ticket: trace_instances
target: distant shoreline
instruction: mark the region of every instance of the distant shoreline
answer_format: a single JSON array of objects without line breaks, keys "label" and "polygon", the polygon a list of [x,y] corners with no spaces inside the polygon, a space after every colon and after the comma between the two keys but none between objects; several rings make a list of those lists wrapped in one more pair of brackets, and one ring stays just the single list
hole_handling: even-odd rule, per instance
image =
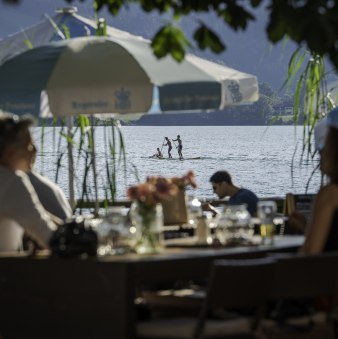
[{"label": "distant shoreline", "polygon": [[[274,125],[281,126],[295,125],[293,120],[293,116],[273,116],[267,117],[263,114],[260,114],[251,110],[246,110],[244,106],[239,109],[229,109],[226,111],[205,113],[207,112],[197,113],[161,113],[159,114],[149,113],[142,116],[137,120],[133,120],[127,121],[121,120],[121,124],[125,126],[270,126]],[[98,126],[111,125],[113,120],[107,116],[107,119],[95,119],[94,124]],[[58,126],[62,125],[60,120],[56,123],[51,119],[46,119],[39,121],[39,125],[51,126],[55,125]],[[301,120],[297,125],[303,125]]]},{"label": "distant shoreline", "polygon": [[[164,123],[158,124],[152,123],[154,124],[146,123],[140,123],[132,121],[130,122],[122,122],[122,125],[126,126],[135,127],[148,127],[156,127],[177,126],[197,126],[195,127],[204,126],[208,127],[229,126],[293,126],[294,124],[293,122],[289,123],[269,123],[263,124],[259,123],[255,124],[251,123],[251,124],[244,123],[220,124],[206,124],[186,123],[187,124],[179,123],[175,123],[169,124]],[[297,126],[302,126],[302,124],[297,124]]]},{"label": "distant shoreline", "polygon": [[[149,123],[139,123],[134,121],[130,121],[126,122],[121,120],[121,126],[134,127],[162,127],[179,126],[206,127],[231,126],[235,127],[236,126],[267,126],[265,127],[272,126],[292,126],[296,125],[293,122],[289,123],[267,123],[263,124],[259,123],[255,124],[251,123],[251,124],[246,123],[218,124],[198,124],[191,122],[186,124],[178,123],[171,123],[173,124],[165,123],[160,124],[156,123],[151,124]],[[43,123],[38,123],[35,127],[51,127],[56,126],[60,127],[63,125],[60,123],[45,122]],[[113,124],[108,121],[103,120],[94,126],[110,126]],[[304,126],[301,124],[297,124],[297,126]]]},{"label": "distant shoreline", "polygon": [[[259,126],[282,125],[294,125],[293,115],[275,115],[271,112],[262,111],[255,106],[255,105],[248,105],[228,107],[221,111],[204,112],[196,113],[171,113],[149,114],[144,115],[137,120],[124,123],[128,125],[141,126]],[[302,124],[301,120],[298,121]]]},{"label": "distant shoreline", "polygon": [[230,111],[231,110],[223,112],[197,113],[175,113],[153,114],[149,114],[143,115],[140,119],[124,123],[124,125],[137,126],[259,126],[282,125],[294,125],[293,117],[284,120],[285,117],[273,117],[272,119],[268,119],[262,115],[258,114],[252,114],[252,112],[247,112],[242,110]]}]

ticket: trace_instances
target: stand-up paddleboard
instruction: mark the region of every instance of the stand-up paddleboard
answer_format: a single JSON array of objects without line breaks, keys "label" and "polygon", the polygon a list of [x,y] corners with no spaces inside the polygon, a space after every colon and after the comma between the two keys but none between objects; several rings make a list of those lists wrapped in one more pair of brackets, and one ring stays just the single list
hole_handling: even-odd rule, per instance
[{"label": "stand-up paddleboard", "polygon": [[198,157],[182,158],[183,159],[177,158],[166,158],[162,157],[164,158],[155,157],[154,159],[163,160],[177,160],[181,161],[188,160],[200,160],[201,158],[202,157]]},{"label": "stand-up paddleboard", "polygon": [[160,157],[154,156],[151,156],[147,157],[140,157],[146,159],[164,160],[177,160],[181,161],[186,160],[200,160],[203,158],[199,157],[192,157],[180,159],[181,158],[176,158]]}]

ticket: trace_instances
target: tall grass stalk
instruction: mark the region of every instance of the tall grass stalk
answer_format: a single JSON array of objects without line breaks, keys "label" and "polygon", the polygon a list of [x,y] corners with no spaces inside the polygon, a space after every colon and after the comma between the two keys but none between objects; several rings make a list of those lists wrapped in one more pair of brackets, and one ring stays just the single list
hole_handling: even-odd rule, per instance
[{"label": "tall grass stalk", "polygon": [[[303,127],[302,138],[302,148],[300,158],[300,163],[304,162],[304,156],[306,156],[306,161],[313,160],[316,153],[312,142],[314,130],[317,121],[323,118],[334,106],[334,101],[331,99],[327,84],[327,79],[330,72],[327,71],[324,58],[319,55],[301,48],[297,48],[290,59],[286,79],[282,87],[294,87],[294,102],[293,107],[295,127],[302,122]],[[296,148],[292,158],[291,174],[293,182],[294,171],[293,169],[295,159]],[[307,192],[310,180],[318,167],[316,163],[305,188]]]},{"label": "tall grass stalk", "polygon": [[329,100],[327,82],[327,78],[328,74],[323,57],[305,50],[298,48],[293,54],[289,62],[287,74],[283,87],[289,87],[294,86],[294,101],[293,108],[295,125],[303,122],[303,148],[302,155],[307,154],[313,155],[312,143],[311,142],[315,125],[317,121],[325,116],[333,107],[333,101]]}]

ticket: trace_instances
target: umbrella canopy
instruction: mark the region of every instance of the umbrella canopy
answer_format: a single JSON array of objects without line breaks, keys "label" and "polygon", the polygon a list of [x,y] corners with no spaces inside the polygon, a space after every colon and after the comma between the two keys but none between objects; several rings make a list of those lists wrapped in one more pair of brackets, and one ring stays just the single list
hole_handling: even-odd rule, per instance
[{"label": "umbrella canopy", "polygon": [[[4,61],[0,69],[0,107],[19,114],[26,113],[47,115],[48,111],[56,115],[75,114],[82,113],[86,114],[111,112],[122,113],[147,112],[151,104],[152,88],[157,85],[159,92],[159,103],[162,111],[220,109],[225,106],[257,101],[258,97],[258,87],[256,77],[188,54],[183,62],[179,64],[170,57],[158,60],[153,54],[148,40],[108,26],[107,32],[110,38],[97,38],[75,39],[48,44],[47,41],[60,40],[63,34],[52,25],[67,26],[71,36],[95,33],[96,22],[80,16],[69,10],[63,10],[51,19],[47,19],[35,26],[0,41],[0,60]],[[27,40],[34,46],[45,45],[17,56],[15,55],[27,48]]]},{"label": "umbrella canopy", "polygon": [[[32,47],[38,47],[54,41],[64,40],[66,36],[73,37],[78,37],[92,35],[96,35],[96,29],[97,25],[96,20],[92,20],[76,14],[77,10],[76,7],[67,7],[56,10],[56,14],[50,17],[46,14],[42,20],[31,26],[21,30],[2,39],[0,39],[0,64],[12,57],[29,49]],[[67,35],[65,32],[67,29]]]},{"label": "umbrella canopy", "polygon": [[153,86],[158,86],[160,106],[163,111],[184,110],[219,109],[226,105],[258,100],[257,78],[190,55],[180,64],[168,57],[159,61],[155,58],[149,45],[142,39],[131,38],[85,37],[59,41],[29,50],[6,61],[0,67],[0,107],[18,114],[27,113],[45,115],[51,112],[57,116],[79,114],[148,112],[152,102]]},{"label": "umbrella canopy", "polygon": [[148,111],[152,101],[152,85],[149,78],[141,66],[129,52],[109,38],[87,37],[61,41],[30,50],[10,59],[0,67],[0,77],[2,81],[0,99],[1,105],[5,109],[19,113],[23,112],[35,114],[39,111],[43,117],[50,112],[57,116],[80,114],[89,114],[109,112],[131,112]]}]

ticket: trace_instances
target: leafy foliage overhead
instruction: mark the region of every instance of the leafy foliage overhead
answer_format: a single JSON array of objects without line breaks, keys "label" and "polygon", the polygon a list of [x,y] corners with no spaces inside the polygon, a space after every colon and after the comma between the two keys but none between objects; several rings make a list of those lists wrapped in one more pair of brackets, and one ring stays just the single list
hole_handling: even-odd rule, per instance
[{"label": "leafy foliage overhead", "polygon": [[[189,14],[196,14],[212,12],[218,16],[227,26],[236,31],[245,30],[250,22],[255,20],[254,9],[259,6],[266,6],[269,19],[266,29],[269,40],[273,43],[280,41],[283,37],[287,36],[300,45],[305,45],[310,51],[321,56],[328,56],[337,70],[338,68],[338,27],[337,23],[338,11],[338,0],[208,0],[80,0],[83,1],[93,1],[96,9],[99,11],[106,6],[112,15],[118,15],[122,7],[127,8],[131,4],[138,4],[146,12],[172,13],[174,20]],[[173,26],[173,23],[168,23],[157,32],[153,40],[152,46],[157,57],[163,57],[170,53],[178,62],[183,59],[186,48],[191,44],[178,27]],[[217,34],[210,29],[206,23],[200,21],[193,37],[199,48],[204,49],[209,49],[216,53],[222,52],[226,47]],[[25,0],[0,0],[7,4],[17,4]],[[74,0],[64,0],[69,3],[74,3]]]},{"label": "leafy foliage overhead", "polygon": [[[300,45],[304,45],[313,52],[321,56],[328,56],[338,70],[338,27],[337,23],[338,11],[338,0],[250,0],[246,1],[238,0],[93,0],[97,11],[106,6],[112,15],[117,15],[123,6],[127,8],[131,3],[138,3],[145,12],[157,11],[160,13],[171,12],[174,19],[193,13],[199,13],[214,12],[229,27],[235,31],[245,30],[250,22],[255,20],[254,9],[259,6],[267,6],[267,12],[269,16],[269,21],[266,28],[268,37],[271,42],[275,43],[287,36]],[[179,61],[184,53],[185,48],[189,46],[188,40],[184,37],[183,33],[179,33],[179,28],[173,28],[170,22],[156,34],[152,45],[157,56],[161,57],[170,54]],[[199,48],[204,49],[208,48],[217,53],[222,52],[226,47],[218,35],[210,29],[206,23],[200,21],[193,37]],[[65,0],[71,4],[75,0]]]}]

